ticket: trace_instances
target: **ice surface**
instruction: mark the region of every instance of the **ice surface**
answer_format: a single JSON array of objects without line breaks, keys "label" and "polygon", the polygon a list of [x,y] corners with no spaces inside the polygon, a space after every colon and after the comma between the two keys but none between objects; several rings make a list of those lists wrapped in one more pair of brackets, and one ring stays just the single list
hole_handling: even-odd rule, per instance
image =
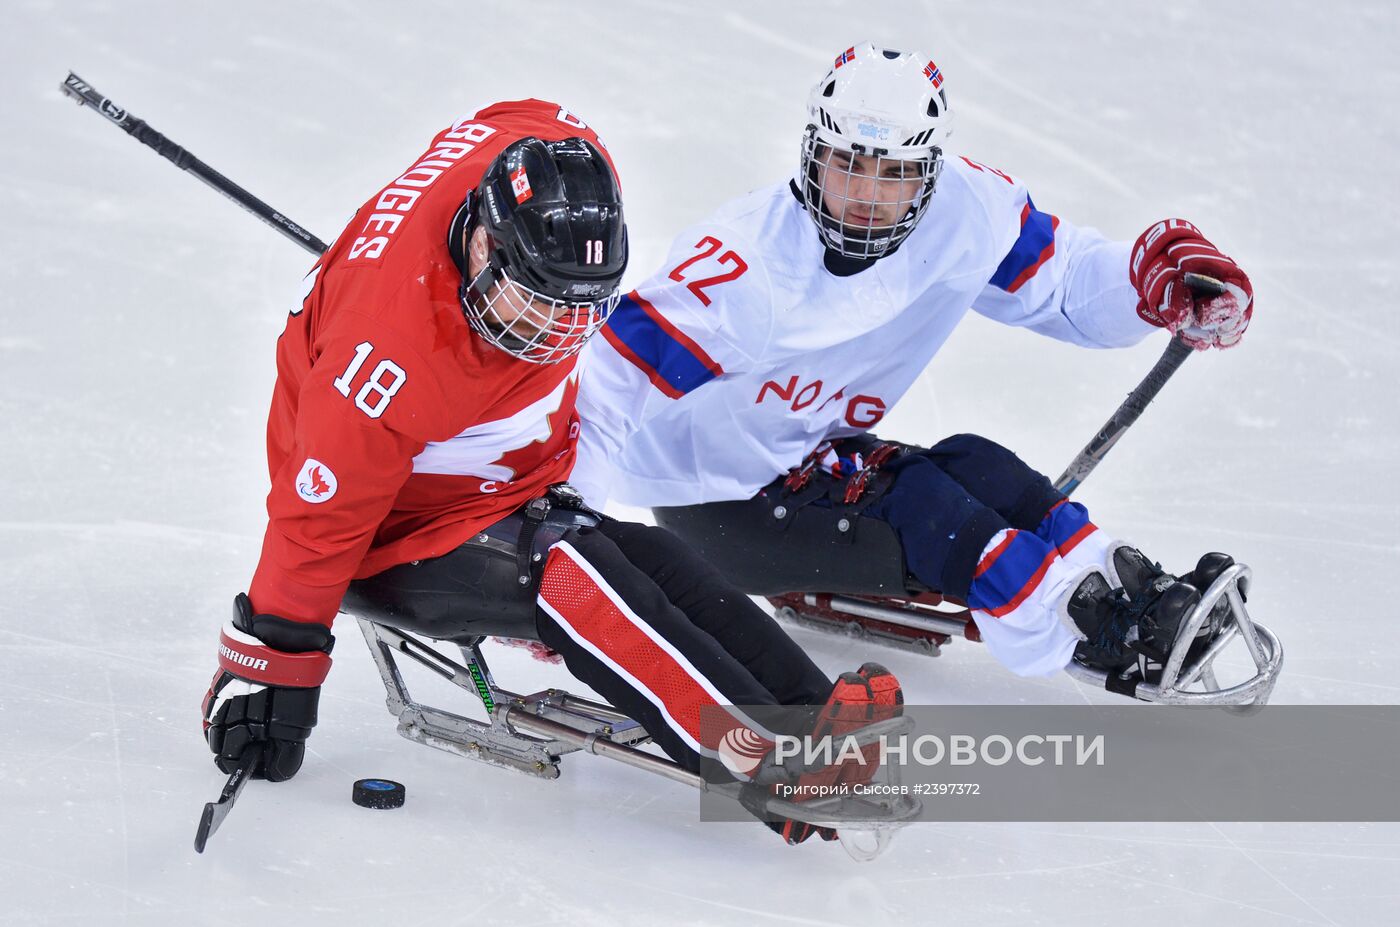
[{"label": "ice surface", "polygon": [[[690,791],[602,761],[576,757],[553,784],[481,766],[399,739],[357,630],[345,625],[305,772],[285,785],[252,784],[203,857],[190,848],[198,812],[222,785],[198,736],[197,703],[212,672],[216,629],[251,573],[262,535],[263,417],[273,378],[273,346],[309,261],[300,250],[58,93],[68,67],[324,238],[453,117],[478,103],[530,94],[560,100],[597,126],[618,160],[628,201],[636,280],[660,260],[671,234],[724,200],[789,172],[797,153],[804,93],[837,51],[862,38],[927,50],[945,73],[962,152],[1024,178],[1040,207],[1125,239],[1164,216],[1188,216],[1253,275],[1259,308],[1242,348],[1193,358],[1080,493],[1097,518],[1181,570],[1206,548],[1224,547],[1255,567],[1253,610],[1289,647],[1275,702],[1394,703],[1400,695],[1394,672],[1399,365],[1400,121],[1400,17],[1392,3],[1030,2],[504,3],[187,3],[12,0],[0,36],[4,137],[0,152],[0,361],[0,788],[0,924],[690,924],[1378,924],[1394,917],[1400,827],[1393,825],[922,825],[908,828],[879,862],[857,866],[831,844],[788,849],[759,826],[698,824]],[[1040,468],[1056,474],[1154,360],[1162,343],[1093,355],[971,317],[883,430],[913,442],[971,429],[1013,445]],[[915,702],[1111,701],[1065,680],[1016,681],[973,645],[954,645],[937,661],[798,634],[833,672],[873,655],[888,662]],[[349,802],[352,780],[373,774],[407,783],[404,809],[372,813]],[[525,692],[560,680],[559,670],[497,647],[497,676]]]}]

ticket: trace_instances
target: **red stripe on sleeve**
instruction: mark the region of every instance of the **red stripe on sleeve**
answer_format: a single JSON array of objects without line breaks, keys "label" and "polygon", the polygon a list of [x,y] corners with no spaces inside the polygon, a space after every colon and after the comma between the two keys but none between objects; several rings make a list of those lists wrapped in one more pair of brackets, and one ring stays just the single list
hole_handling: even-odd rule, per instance
[{"label": "red stripe on sleeve", "polygon": [[1078,530],[1075,534],[1059,545],[1057,549],[1061,556],[1066,556],[1078,546],[1085,539],[1099,529],[1091,522],[1088,522]]}]

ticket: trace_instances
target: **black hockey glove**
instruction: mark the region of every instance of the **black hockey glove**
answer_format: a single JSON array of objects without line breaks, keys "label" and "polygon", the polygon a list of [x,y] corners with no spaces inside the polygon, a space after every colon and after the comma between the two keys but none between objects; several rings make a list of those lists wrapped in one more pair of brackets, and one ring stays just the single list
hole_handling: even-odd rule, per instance
[{"label": "black hockey glove", "polygon": [[293,777],[301,766],[307,739],[316,722],[320,687],[329,671],[334,638],[326,626],[267,615],[255,615],[247,595],[239,594],[235,599],[233,620],[222,629],[218,654],[219,666],[203,702],[204,732],[219,769],[230,774],[250,746],[260,753],[256,777],[278,782]]}]

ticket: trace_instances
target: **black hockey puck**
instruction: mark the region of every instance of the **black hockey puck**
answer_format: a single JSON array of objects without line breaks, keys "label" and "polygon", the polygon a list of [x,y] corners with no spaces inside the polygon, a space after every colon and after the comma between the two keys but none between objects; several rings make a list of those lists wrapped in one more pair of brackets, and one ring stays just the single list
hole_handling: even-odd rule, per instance
[{"label": "black hockey puck", "polygon": [[363,807],[378,809],[392,809],[402,807],[405,801],[406,791],[404,786],[400,783],[384,779],[370,778],[356,781],[353,786],[352,797],[354,803]]}]

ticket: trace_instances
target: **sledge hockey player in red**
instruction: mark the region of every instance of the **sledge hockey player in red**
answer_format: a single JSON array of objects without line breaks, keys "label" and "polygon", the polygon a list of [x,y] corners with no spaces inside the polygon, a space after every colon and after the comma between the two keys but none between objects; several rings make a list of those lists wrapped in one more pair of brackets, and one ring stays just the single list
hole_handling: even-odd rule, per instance
[{"label": "sledge hockey player in red", "polygon": [[[744,591],[760,595],[799,591],[907,595],[909,582],[966,601],[992,654],[1015,673],[1043,675],[1062,671],[1073,659],[1112,672],[1170,651],[1180,624],[1232,559],[1208,553],[1192,571],[1176,577],[1092,523],[1086,512],[1008,450],[982,437],[958,434],[925,449],[881,440],[871,432],[924,369],[968,311],[1087,347],[1125,347],[1162,328],[1200,349],[1237,345],[1250,322],[1252,291],[1247,275],[1185,219],[1157,221],[1134,242],[1113,242],[1039,209],[1021,181],[987,164],[946,154],[952,115],[941,69],[924,55],[879,48],[866,41],[844,51],[812,90],[796,176],[740,198],[676,237],[665,265],[626,297],[586,354],[580,463],[573,479],[594,506],[609,499],[653,508],[658,522],[684,537]],[[1191,272],[1217,279],[1225,292],[1194,292],[1186,283]],[[1217,631],[1229,608],[1224,602],[1201,628],[1202,643]]]},{"label": "sledge hockey player in red", "polygon": [[[299,770],[331,659],[331,625],[344,599],[374,619],[440,639],[493,634],[540,641],[562,655],[569,670],[641,725],[684,768],[712,774],[722,731],[702,730],[700,711],[724,705],[737,729],[749,725],[741,705],[877,704],[899,693],[893,677],[872,663],[837,686],[758,608],[665,530],[598,517],[567,486],[579,428],[577,353],[615,308],[628,250],[621,198],[612,163],[594,132],[558,104],[530,100],[495,104],[453,124],[405,171],[367,201],[307,277],[303,303],[292,311],[277,348],[278,376],[268,421],[269,521],[257,570],[219,638],[219,666],[203,704],[205,735],[220,768],[229,773],[251,749],[261,778],[284,781]],[[811,830],[788,822],[784,835],[797,842]]]}]

